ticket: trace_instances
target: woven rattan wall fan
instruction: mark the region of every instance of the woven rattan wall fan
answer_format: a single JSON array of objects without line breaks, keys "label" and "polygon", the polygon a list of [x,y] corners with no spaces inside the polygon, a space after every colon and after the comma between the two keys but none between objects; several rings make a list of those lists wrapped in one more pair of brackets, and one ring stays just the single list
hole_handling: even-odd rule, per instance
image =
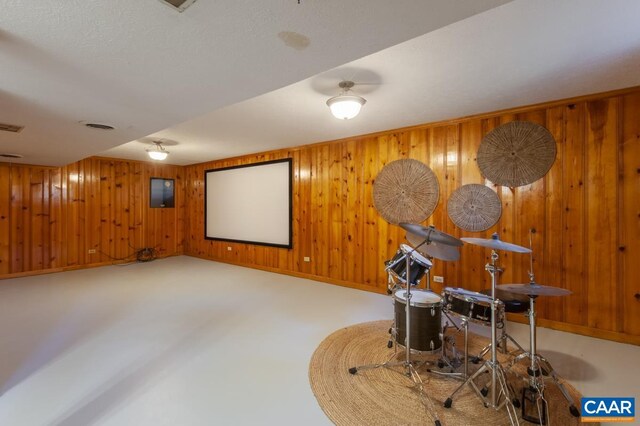
[{"label": "woven rattan wall fan", "polygon": [[544,127],[535,123],[523,121],[514,121],[500,126],[489,132],[483,139],[479,148],[477,156],[478,166],[485,177],[495,184],[510,187],[517,187],[531,184],[544,176],[550,169],[556,157],[556,143],[550,132]]},{"label": "woven rattan wall fan", "polygon": [[469,184],[461,187],[454,191],[449,198],[447,205],[447,209],[448,215],[455,225],[464,230],[474,232],[483,231],[493,226],[500,219],[502,210],[501,201],[495,192],[486,186],[478,184]]},{"label": "woven rattan wall fan", "polygon": [[420,223],[432,214],[437,204],[439,196],[439,184],[433,171],[426,165],[418,160],[408,159],[402,159],[388,163],[376,176],[373,188],[373,195],[374,205],[379,214],[389,223],[396,224],[403,222],[412,223]]}]

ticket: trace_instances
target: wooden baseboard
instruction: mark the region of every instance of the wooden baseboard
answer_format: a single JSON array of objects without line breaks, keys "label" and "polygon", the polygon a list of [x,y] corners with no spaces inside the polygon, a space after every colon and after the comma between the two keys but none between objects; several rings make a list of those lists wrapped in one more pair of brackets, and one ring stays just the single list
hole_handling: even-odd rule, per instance
[{"label": "wooden baseboard", "polygon": [[[78,265],[73,265],[62,267],[39,270],[28,271],[16,273],[4,274],[0,274],[0,280],[5,280],[14,278],[18,278],[48,274],[62,272],[92,268],[120,264],[129,263],[131,262],[119,261],[107,261],[105,262],[100,262]],[[184,253],[175,253],[167,255],[159,256],[157,258],[163,258],[182,255]]]},{"label": "wooden baseboard", "polygon": [[[636,345],[640,346],[640,336],[632,335],[619,332],[597,329],[589,327],[546,319],[536,319],[538,326],[571,333],[622,343]],[[529,322],[522,314],[508,313],[506,318],[511,321],[526,324]]]}]

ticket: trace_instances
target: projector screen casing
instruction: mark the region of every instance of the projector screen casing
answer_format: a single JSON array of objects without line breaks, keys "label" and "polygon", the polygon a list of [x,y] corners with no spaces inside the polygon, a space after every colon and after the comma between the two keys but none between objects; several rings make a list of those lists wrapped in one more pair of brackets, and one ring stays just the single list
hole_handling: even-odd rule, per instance
[{"label": "projector screen casing", "polygon": [[205,239],[261,245],[292,249],[292,158],[283,159],[216,169],[206,170],[204,178],[205,184]]}]

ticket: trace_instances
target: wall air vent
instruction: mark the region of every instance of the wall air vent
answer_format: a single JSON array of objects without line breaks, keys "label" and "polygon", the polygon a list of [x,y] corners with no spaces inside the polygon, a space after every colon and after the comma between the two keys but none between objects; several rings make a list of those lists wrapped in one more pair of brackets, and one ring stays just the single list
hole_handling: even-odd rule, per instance
[{"label": "wall air vent", "polygon": [[196,0],[159,0],[163,3],[171,7],[179,12],[183,12],[185,10],[194,3],[195,3]]},{"label": "wall air vent", "polygon": [[24,127],[25,126],[14,125],[2,123],[0,123],[0,131],[4,131],[16,133],[20,132]]}]

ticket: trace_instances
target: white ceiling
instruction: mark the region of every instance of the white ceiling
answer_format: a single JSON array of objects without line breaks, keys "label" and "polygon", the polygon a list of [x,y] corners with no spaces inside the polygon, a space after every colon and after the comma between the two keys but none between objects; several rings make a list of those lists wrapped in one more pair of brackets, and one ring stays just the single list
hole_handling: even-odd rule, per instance
[{"label": "white ceiling", "polygon": [[[63,165],[97,153],[128,158],[144,158],[144,146],[137,142],[129,147],[106,150],[205,114],[272,91],[505,3],[508,0],[404,0],[400,2],[381,0],[284,0],[199,0],[182,14],[156,0],[37,0],[0,0],[0,122],[26,126],[19,134],[0,132],[0,151],[25,155],[21,162],[46,165]],[[303,100],[323,103],[324,96],[303,86],[295,102],[300,116],[290,115],[285,122],[255,130],[260,137],[243,147],[246,139],[245,128],[263,123],[252,123],[243,115],[233,118],[236,134],[226,124],[218,134],[215,125],[198,125],[191,129],[166,131],[180,143],[171,149],[170,163],[184,164],[252,150],[269,149],[284,134],[289,134],[285,124],[293,122],[298,126],[317,125],[312,110]],[[112,131],[91,130],[81,125],[83,121],[111,124],[117,128]],[[287,138],[297,144],[311,141],[310,136]],[[283,31],[295,34],[283,37]]]},{"label": "white ceiling", "polygon": [[[640,85],[640,0],[558,0],[538,1],[520,0],[501,6],[274,91],[209,113],[153,134],[152,138],[180,142],[169,148],[171,163],[186,164],[329,140],[563,98]],[[325,103],[326,99],[338,93],[337,85],[344,78],[367,84],[354,87],[354,91],[368,100],[360,115],[353,120],[341,121],[332,117]],[[108,151],[104,155],[144,160],[144,144],[133,142]]]}]

